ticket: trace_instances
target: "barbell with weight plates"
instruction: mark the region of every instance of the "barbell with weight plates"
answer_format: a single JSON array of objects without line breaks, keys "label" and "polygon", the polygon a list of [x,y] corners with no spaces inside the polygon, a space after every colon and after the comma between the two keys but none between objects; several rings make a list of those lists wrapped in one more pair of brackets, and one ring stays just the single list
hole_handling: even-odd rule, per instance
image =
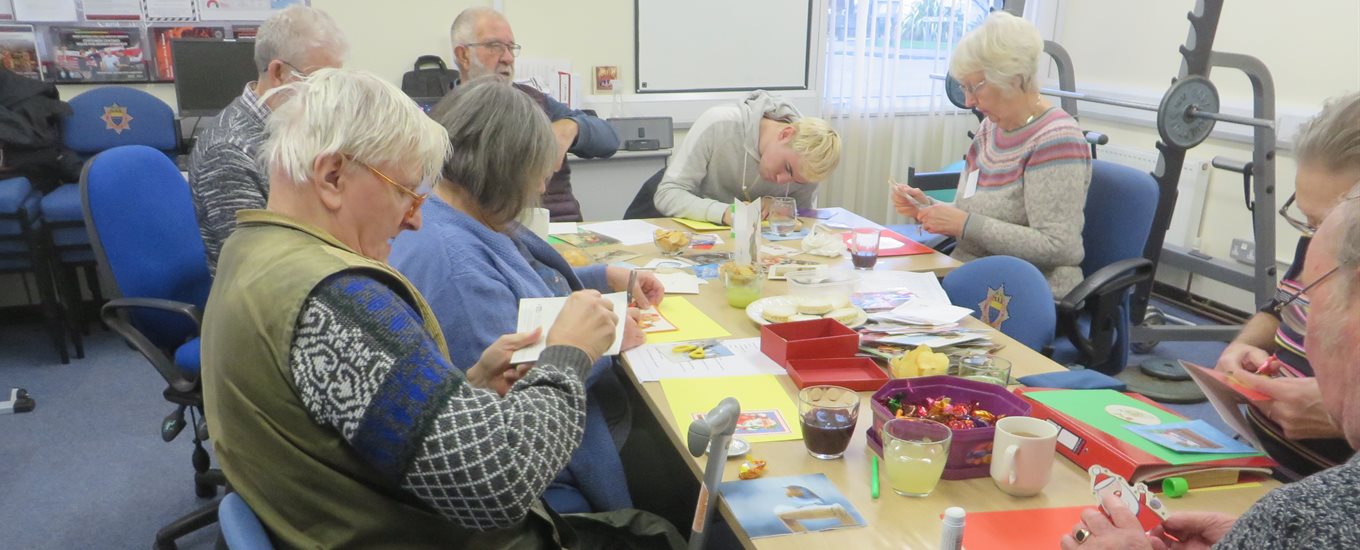
[{"label": "barbell with weight plates", "polygon": [[[1154,105],[1081,93],[1046,88],[1039,90],[1045,95],[1111,105],[1157,113],[1157,126],[1160,137],[1168,144],[1183,149],[1193,148],[1207,139],[1217,121],[1270,128],[1274,128],[1274,121],[1221,113],[1219,98],[1215,85],[1205,77],[1194,75],[1177,80],[1165,93],[1159,105]],[[951,75],[944,78],[946,95],[953,104],[960,108],[967,108],[962,87]],[[935,79],[941,75],[930,75]]]}]

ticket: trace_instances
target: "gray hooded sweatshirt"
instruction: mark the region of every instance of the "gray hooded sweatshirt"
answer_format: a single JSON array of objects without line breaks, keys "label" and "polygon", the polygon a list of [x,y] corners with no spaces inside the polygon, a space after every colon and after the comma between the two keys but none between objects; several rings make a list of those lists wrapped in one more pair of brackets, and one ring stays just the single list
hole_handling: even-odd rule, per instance
[{"label": "gray hooded sweatshirt", "polygon": [[760,122],[763,117],[790,123],[803,117],[795,107],[783,99],[762,90],[751,92],[741,103],[710,108],[696,120],[679,148],[674,152],[654,197],[655,206],[664,215],[721,223],[723,215],[734,199],[750,202],[764,196],[791,196],[796,198],[799,208],[815,208],[817,184],[803,184],[779,185],[760,178],[758,169],[760,158],[758,147]]}]

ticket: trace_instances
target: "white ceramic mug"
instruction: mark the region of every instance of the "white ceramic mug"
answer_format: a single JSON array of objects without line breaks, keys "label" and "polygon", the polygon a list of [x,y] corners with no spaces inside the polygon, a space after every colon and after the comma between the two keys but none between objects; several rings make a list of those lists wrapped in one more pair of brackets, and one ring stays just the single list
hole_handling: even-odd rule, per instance
[{"label": "white ceramic mug", "polygon": [[1013,416],[1001,419],[996,423],[990,474],[998,488],[1010,495],[1020,497],[1033,496],[1042,491],[1049,481],[1054,460],[1058,428],[1050,422],[1030,417]]}]

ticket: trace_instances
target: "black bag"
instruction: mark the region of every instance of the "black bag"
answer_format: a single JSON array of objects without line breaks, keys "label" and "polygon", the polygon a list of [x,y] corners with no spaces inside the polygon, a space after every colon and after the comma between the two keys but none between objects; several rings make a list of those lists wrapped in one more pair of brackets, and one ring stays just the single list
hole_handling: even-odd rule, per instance
[{"label": "black bag", "polygon": [[415,61],[413,70],[404,74],[401,87],[402,91],[412,98],[437,98],[442,97],[449,92],[459,75],[457,70],[447,68],[441,57],[434,55],[422,55]]}]

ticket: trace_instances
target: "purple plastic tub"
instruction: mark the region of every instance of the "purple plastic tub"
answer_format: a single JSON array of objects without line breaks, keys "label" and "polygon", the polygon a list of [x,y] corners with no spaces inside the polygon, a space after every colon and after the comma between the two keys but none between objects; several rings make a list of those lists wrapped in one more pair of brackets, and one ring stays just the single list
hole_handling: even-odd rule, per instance
[{"label": "purple plastic tub", "polygon": [[[1032,408],[1027,402],[1000,386],[949,376],[923,377],[891,380],[871,396],[872,424],[868,429],[866,440],[870,450],[882,457],[883,449],[881,435],[883,424],[892,417],[886,402],[895,394],[904,392],[906,401],[916,401],[931,397],[949,396],[955,403],[979,402],[983,409],[998,415],[1027,416]],[[942,478],[949,480],[967,479],[989,476],[995,427],[989,427],[953,431],[949,456]]]}]

